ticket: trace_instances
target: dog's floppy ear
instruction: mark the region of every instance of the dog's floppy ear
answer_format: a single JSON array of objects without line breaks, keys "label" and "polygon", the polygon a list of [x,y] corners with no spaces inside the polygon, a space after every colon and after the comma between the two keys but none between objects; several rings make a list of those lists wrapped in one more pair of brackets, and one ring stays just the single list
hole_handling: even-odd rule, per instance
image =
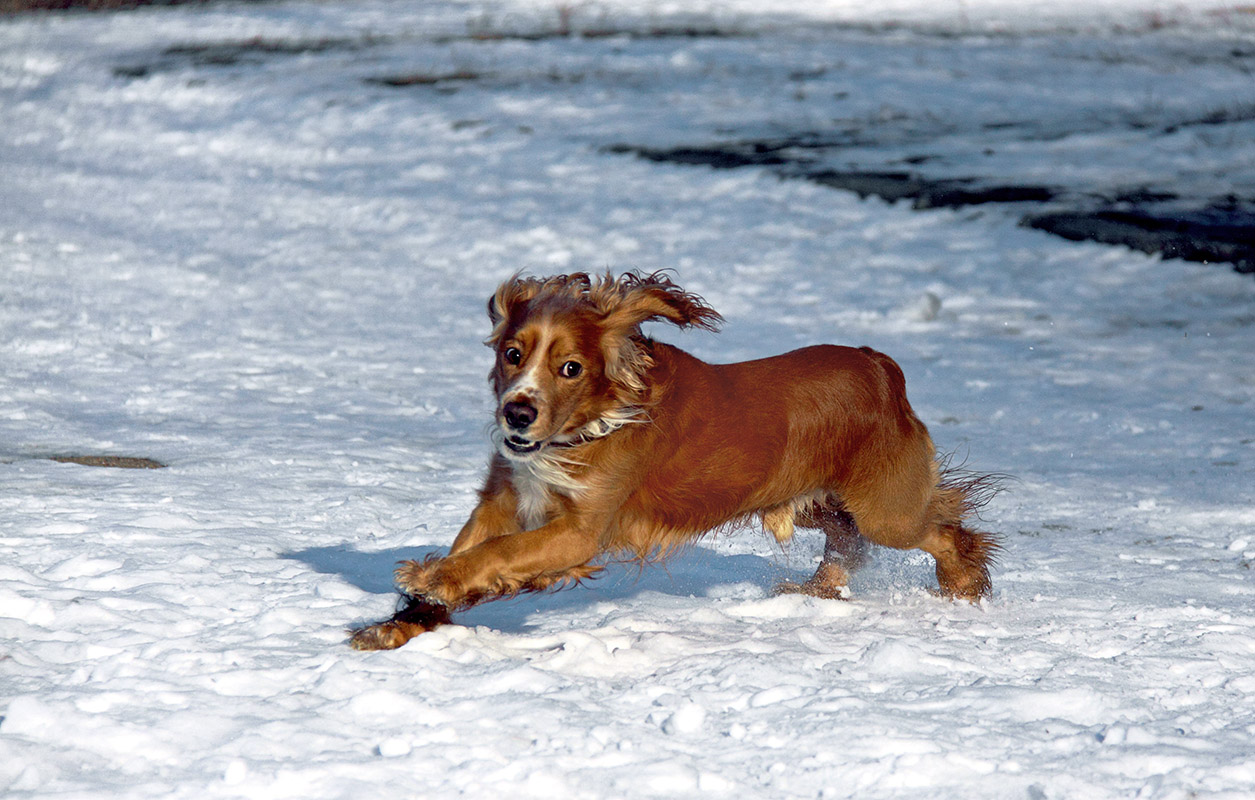
[{"label": "dog's floppy ear", "polygon": [[493,327],[491,334],[485,341],[486,346],[496,347],[504,333],[507,323],[515,309],[535,297],[542,283],[535,279],[524,279],[517,273],[501,284],[487,302],[487,312]]},{"label": "dog's floppy ear", "polygon": [[723,318],[699,296],[686,292],[661,272],[643,276],[629,272],[614,282],[608,279],[599,289],[612,289],[601,302],[605,315],[605,328],[631,336],[643,322],[656,319],[666,320],[682,328],[698,327],[713,331],[717,329]]},{"label": "dog's floppy ear", "polygon": [[616,280],[607,274],[600,284],[592,289],[594,303],[603,315],[603,331],[602,346],[605,359],[605,375],[620,388],[616,392],[623,404],[631,406],[644,400],[646,393],[645,375],[653,360],[640,332],[640,324],[653,319],[667,320],[682,328],[695,327],[716,330],[723,318],[698,296],[685,292],[660,272],[645,276],[629,272]]}]

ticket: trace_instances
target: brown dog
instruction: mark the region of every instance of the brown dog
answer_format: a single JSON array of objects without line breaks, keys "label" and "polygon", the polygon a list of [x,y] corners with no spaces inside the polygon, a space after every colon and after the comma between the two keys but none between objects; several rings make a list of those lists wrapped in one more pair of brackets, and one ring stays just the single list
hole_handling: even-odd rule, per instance
[{"label": "brown dog", "polygon": [[975,600],[991,591],[988,567],[998,545],[994,536],[969,529],[964,520],[981,500],[989,479],[944,479],[929,434],[907,402],[903,372],[891,358],[871,349],[821,345],[749,362],[713,365],[642,335],[640,326],[651,319],[712,329],[722,320],[713,309],[660,274],[593,277],[574,274],[541,279],[510,279],[488,301],[493,330],[486,343],[497,352],[491,381],[497,400],[494,453],[479,502],[445,558],[402,562],[395,575],[408,604],[390,620],[355,632],[350,643],[358,649],[390,649],[449,619],[449,613],[483,601],[577,582],[599,572],[598,557],[619,552],[643,559],[667,553],[711,530],[756,516],[781,543],[792,537],[795,525],[822,529],[827,537],[823,559],[815,575],[803,584],[785,583],[776,590],[839,598],[851,571],[864,559],[867,541],[896,548],[919,548],[933,556],[942,594]]}]

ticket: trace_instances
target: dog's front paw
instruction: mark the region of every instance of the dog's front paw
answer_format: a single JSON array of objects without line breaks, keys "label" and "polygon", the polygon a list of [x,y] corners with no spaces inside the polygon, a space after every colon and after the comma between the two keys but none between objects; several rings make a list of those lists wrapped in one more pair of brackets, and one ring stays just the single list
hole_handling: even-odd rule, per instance
[{"label": "dog's front paw", "polygon": [[408,630],[394,621],[390,620],[385,622],[350,631],[349,645],[354,649],[364,651],[396,649],[413,637]]},{"label": "dog's front paw", "polygon": [[462,593],[458,588],[449,569],[448,559],[430,558],[423,561],[408,560],[401,562],[393,574],[397,588],[405,595],[450,608],[456,607],[462,599]]},{"label": "dog's front paw", "polygon": [[358,650],[386,650],[398,648],[415,636],[451,622],[450,613],[447,607],[420,600],[411,599],[390,619],[381,623],[364,627],[351,631],[350,646]]},{"label": "dog's front paw", "polygon": [[399,562],[394,572],[394,581],[397,587],[402,593],[413,596],[420,596],[426,594],[431,585],[438,559],[430,558],[423,561],[407,560]]}]

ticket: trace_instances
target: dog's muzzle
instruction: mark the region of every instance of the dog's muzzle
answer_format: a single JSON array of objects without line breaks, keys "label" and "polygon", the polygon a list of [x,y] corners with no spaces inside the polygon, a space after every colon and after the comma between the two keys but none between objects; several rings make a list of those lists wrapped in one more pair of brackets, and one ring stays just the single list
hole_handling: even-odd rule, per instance
[{"label": "dog's muzzle", "polygon": [[522,434],[535,422],[539,414],[537,409],[524,399],[506,402],[502,408],[500,416],[502,440],[506,448],[513,454],[524,455],[536,452],[542,447],[543,442],[533,440]]}]

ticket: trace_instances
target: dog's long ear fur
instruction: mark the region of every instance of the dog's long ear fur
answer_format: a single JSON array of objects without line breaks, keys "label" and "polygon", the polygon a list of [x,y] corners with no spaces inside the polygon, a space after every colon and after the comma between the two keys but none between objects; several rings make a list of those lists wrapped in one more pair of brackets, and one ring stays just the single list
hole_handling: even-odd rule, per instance
[{"label": "dog's long ear fur", "polygon": [[516,308],[534,298],[542,286],[542,282],[535,279],[524,279],[517,273],[501,284],[493,295],[489,297],[487,304],[487,312],[493,328],[485,343],[488,347],[495,347],[499,344],[512,313]]},{"label": "dog's long ear fur", "polygon": [[608,275],[593,291],[595,302],[603,311],[605,329],[633,336],[643,322],[658,319],[669,321],[681,328],[698,327],[715,331],[723,318],[699,296],[686,292],[661,272],[648,275],[628,273],[615,280]]},{"label": "dog's long ear fur", "polygon": [[628,273],[615,280],[609,274],[591,290],[592,299],[603,315],[602,349],[605,360],[605,374],[619,389],[620,401],[634,407],[646,399],[645,373],[653,363],[639,325],[650,320],[666,320],[682,328],[697,327],[715,331],[723,318],[699,296],[686,292],[660,272],[643,276],[636,273]]}]

